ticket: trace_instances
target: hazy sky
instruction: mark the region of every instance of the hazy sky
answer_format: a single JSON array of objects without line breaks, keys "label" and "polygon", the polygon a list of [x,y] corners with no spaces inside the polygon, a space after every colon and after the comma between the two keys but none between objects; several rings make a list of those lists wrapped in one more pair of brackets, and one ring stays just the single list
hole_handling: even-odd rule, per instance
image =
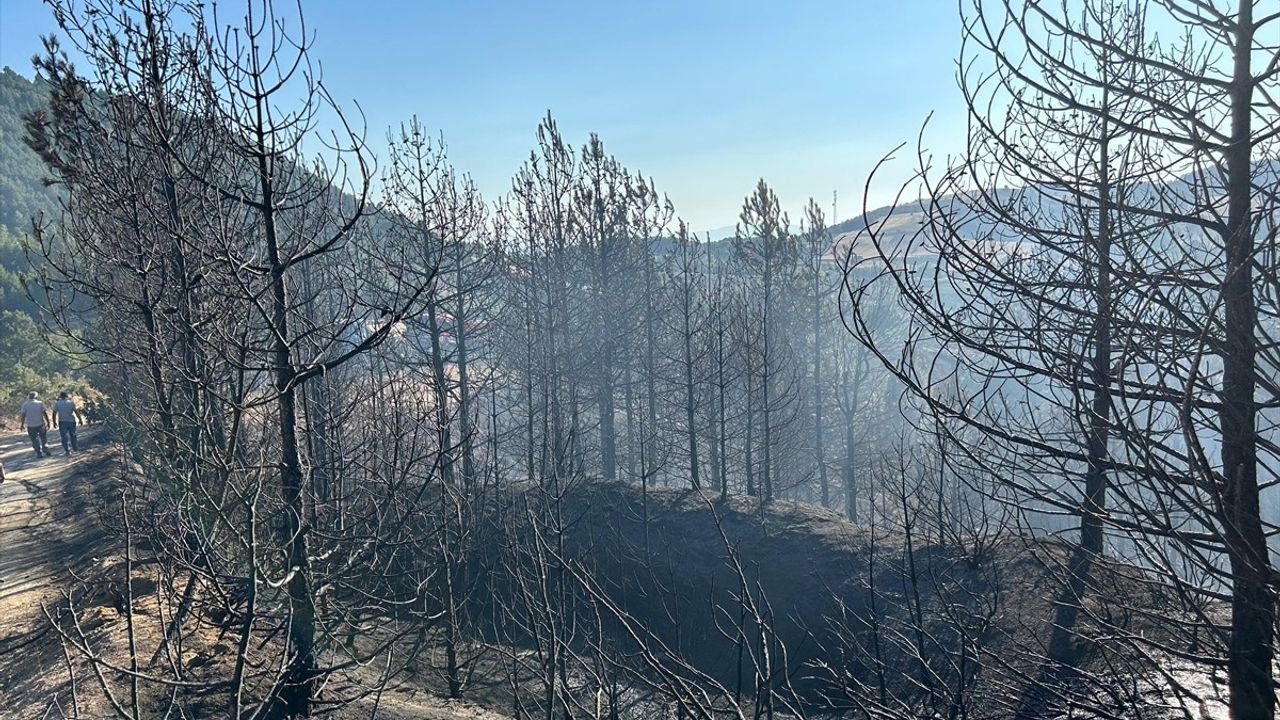
[{"label": "hazy sky", "polygon": [[[761,176],[773,185],[794,217],[810,195],[829,208],[833,189],[839,191],[842,220],[859,211],[863,184],[876,159],[902,141],[913,141],[921,122],[933,110],[929,144],[940,153],[955,148],[963,117],[954,79],[958,32],[955,3],[945,0],[657,0],[646,2],[563,0],[303,0],[326,84],[340,101],[360,101],[374,145],[381,145],[387,127],[417,114],[426,126],[443,131],[456,167],[471,174],[487,197],[506,193],[512,175],[533,147],[536,122],[550,108],[567,138],[579,147],[593,130],[625,165],[652,177],[696,230],[733,225],[744,196]],[[54,29],[50,13],[39,0],[0,0],[0,62],[30,76],[30,57],[38,48],[38,36]],[[887,198],[893,176],[878,184],[876,204]],[[237,7],[237,0],[222,0],[223,8]]]}]

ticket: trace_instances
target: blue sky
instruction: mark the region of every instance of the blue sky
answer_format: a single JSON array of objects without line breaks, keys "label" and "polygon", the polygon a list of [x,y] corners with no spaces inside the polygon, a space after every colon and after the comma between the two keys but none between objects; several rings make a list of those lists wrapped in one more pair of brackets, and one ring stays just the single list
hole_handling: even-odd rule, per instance
[{"label": "blue sky", "polygon": [[[550,108],[567,138],[579,146],[593,130],[625,165],[652,177],[696,230],[733,225],[744,196],[761,176],[773,185],[794,218],[810,195],[829,208],[833,189],[839,191],[841,219],[857,214],[865,178],[877,159],[900,142],[913,141],[920,124],[931,111],[930,147],[943,153],[956,147],[962,130],[962,108],[954,79],[959,32],[955,4],[944,0],[656,0],[652,2],[519,1],[305,0],[304,7],[328,87],[341,101],[360,101],[374,145],[380,145],[387,127],[417,114],[427,126],[443,131],[456,167],[471,174],[487,197],[506,193],[511,176],[533,146],[536,122]],[[54,29],[50,13],[39,0],[0,0],[0,62],[28,75],[39,35]],[[908,168],[900,161],[897,171],[877,184],[873,205],[883,201]]]}]

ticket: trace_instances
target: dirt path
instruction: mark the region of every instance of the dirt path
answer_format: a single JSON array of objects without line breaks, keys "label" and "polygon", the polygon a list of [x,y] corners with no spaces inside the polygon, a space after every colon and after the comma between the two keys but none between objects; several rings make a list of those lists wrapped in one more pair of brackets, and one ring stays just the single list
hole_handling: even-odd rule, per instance
[{"label": "dirt path", "polygon": [[[75,701],[61,642],[44,612],[63,605],[63,592],[77,584],[77,578],[101,579],[116,558],[101,524],[105,515],[102,505],[110,498],[111,454],[92,430],[80,434],[84,450],[68,459],[56,447],[53,458],[36,458],[24,433],[0,432],[0,457],[8,479],[0,484],[0,720],[23,718],[58,719],[83,714],[86,708],[102,706],[87,671],[76,662],[80,688]],[[392,720],[501,720],[505,717],[471,704],[441,700],[429,691],[412,692],[396,691],[383,696],[377,717]],[[107,634],[115,632],[119,617],[113,609],[93,607],[85,617]],[[339,720],[370,717],[369,702],[335,713]],[[81,598],[95,605],[103,598]]]},{"label": "dirt path", "polygon": [[[0,688],[6,704],[0,707],[0,717],[29,717],[36,704],[52,711],[51,718],[60,716],[51,705],[57,692],[57,664],[61,662],[60,643],[44,615],[44,607],[58,601],[62,589],[92,562],[104,536],[93,507],[94,489],[104,478],[107,455],[92,429],[81,430],[82,451],[66,458],[58,446],[50,458],[36,458],[24,433],[0,433],[0,460],[6,469],[6,480],[0,484]],[[50,444],[57,445],[56,430]]]}]

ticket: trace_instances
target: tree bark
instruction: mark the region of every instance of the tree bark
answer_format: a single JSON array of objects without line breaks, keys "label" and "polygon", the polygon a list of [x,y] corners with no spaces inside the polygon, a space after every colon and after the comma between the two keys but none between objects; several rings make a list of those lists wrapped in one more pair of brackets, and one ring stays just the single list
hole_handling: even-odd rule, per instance
[{"label": "tree bark", "polygon": [[1236,720],[1251,720],[1274,717],[1276,699],[1272,674],[1273,640],[1275,625],[1275,598],[1269,584],[1269,554],[1259,510],[1256,380],[1257,339],[1255,333],[1258,316],[1253,287],[1252,139],[1251,134],[1253,77],[1250,64],[1254,33],[1252,0],[1240,0],[1236,29],[1231,104],[1231,142],[1226,151],[1228,214],[1225,241],[1226,270],[1221,292],[1225,318],[1221,422],[1221,457],[1223,478],[1222,523],[1228,547],[1232,581],[1232,613],[1228,668],[1231,716]]}]

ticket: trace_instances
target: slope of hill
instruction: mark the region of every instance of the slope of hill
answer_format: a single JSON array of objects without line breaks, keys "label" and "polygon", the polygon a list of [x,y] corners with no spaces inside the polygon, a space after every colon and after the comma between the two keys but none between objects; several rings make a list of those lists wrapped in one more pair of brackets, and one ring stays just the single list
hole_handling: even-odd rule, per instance
[{"label": "slope of hill", "polygon": [[[645,493],[629,485],[588,483],[566,494],[568,553],[589,563],[632,623],[649,629],[673,653],[662,658],[687,663],[733,692],[744,664],[759,661],[759,645],[743,654],[735,643],[735,624],[755,643],[766,642],[778,656],[778,687],[791,686],[795,705],[814,718],[844,717],[856,712],[842,687],[882,676],[888,690],[904,690],[914,674],[911,658],[933,662],[940,680],[950,678],[942,651],[965,647],[1014,659],[1015,665],[965,677],[964,692],[971,709],[1000,717],[1025,670],[1010,651],[1022,646],[1032,662],[1052,602],[1053,570],[1063,547],[1008,536],[981,548],[961,548],[921,535],[910,548],[900,532],[852,524],[834,513],[800,503],[775,502],[763,510],[748,498],[708,499],[690,491],[660,490]],[[34,599],[44,599],[52,611],[63,612],[57,590],[74,586],[79,611],[100,652],[123,665],[128,662],[120,579],[124,561],[120,532],[113,518],[116,464],[108,447],[93,448],[75,463],[35,464],[17,436],[0,441],[0,453],[12,472],[0,488],[0,559],[0,595],[20,604],[0,625],[0,684],[13,689],[12,709],[31,717],[72,693],[60,647]],[[332,714],[336,718],[377,717],[446,720],[502,720],[514,701],[503,682],[508,648],[492,647],[460,701],[443,700],[440,680],[429,670],[399,680],[388,692]],[[191,681],[217,676],[214,665],[231,660],[223,639],[211,628],[185,648]],[[155,583],[142,576],[134,580],[139,617],[155,618]],[[1109,593],[1141,594],[1119,567],[1100,576]],[[147,657],[159,643],[160,623],[140,623],[137,641]],[[923,618],[930,633],[924,657],[903,655],[915,650],[915,617]],[[106,712],[100,693],[82,689],[80,703]],[[614,642],[621,659],[640,650],[620,634]],[[163,703],[169,694],[148,686],[142,704]],[[377,667],[356,671],[348,680],[376,682]],[[1161,687],[1143,693],[1158,719]],[[191,699],[192,707],[216,707],[217,694]],[[736,599],[743,596],[744,584],[753,605],[745,616]],[[654,717],[639,704],[621,718]],[[757,614],[769,625],[763,636],[751,616]],[[1133,619],[1136,632],[1160,632]],[[72,584],[64,569],[75,571],[82,582]],[[921,568],[913,585],[908,562]],[[77,672],[88,678],[90,671],[76,659]],[[533,683],[519,692],[537,693]]]},{"label": "slope of hill", "polygon": [[24,115],[45,105],[46,99],[37,81],[28,79],[6,66],[0,72],[0,340],[0,427],[10,415],[8,409],[18,397],[33,389],[48,394],[69,384],[70,367],[66,359],[55,352],[40,332],[38,305],[30,300],[22,279],[30,267],[22,247],[21,237],[30,231],[32,219],[51,212],[56,206],[56,193],[42,183],[46,173],[39,158],[24,142]]},{"label": "slope of hill", "polygon": [[[1024,690],[1038,650],[1048,636],[1057,584],[1055,572],[1069,554],[1065,545],[1000,532],[962,545],[943,540],[927,531],[910,538],[899,529],[851,523],[836,513],[799,502],[775,501],[763,509],[749,497],[721,499],[686,490],[642,491],[625,484],[587,484],[566,496],[570,548],[593,560],[598,575],[615,583],[611,590],[629,617],[655,633],[676,656],[733,689],[746,661],[734,638],[733,625],[761,612],[768,626],[743,630],[755,642],[768,642],[786,667],[788,693],[813,716],[856,711],[860,701],[847,688],[877,677],[891,690],[908,691],[915,662],[925,661],[936,682],[963,689],[971,708],[997,715],[1014,709],[1010,689]],[[1135,607],[1153,602],[1128,567],[1116,564],[1100,572],[1098,581],[1110,596],[1131,598]],[[1005,668],[967,676],[952,664],[958,643],[973,643],[973,653],[1002,657]],[[1148,618],[1127,620],[1137,632],[1162,633]],[[1162,688],[1147,687],[1147,701],[1157,705]],[[912,640],[919,631],[930,637],[923,644]],[[752,598],[745,608],[737,599]]]},{"label": "slope of hill", "polygon": [[4,67],[0,72],[0,224],[12,234],[24,233],[30,226],[31,219],[50,209],[55,201],[55,194],[42,183],[46,173],[39,157],[22,141],[25,134],[23,116],[47,104],[47,100],[37,81],[27,79],[9,67]]}]

